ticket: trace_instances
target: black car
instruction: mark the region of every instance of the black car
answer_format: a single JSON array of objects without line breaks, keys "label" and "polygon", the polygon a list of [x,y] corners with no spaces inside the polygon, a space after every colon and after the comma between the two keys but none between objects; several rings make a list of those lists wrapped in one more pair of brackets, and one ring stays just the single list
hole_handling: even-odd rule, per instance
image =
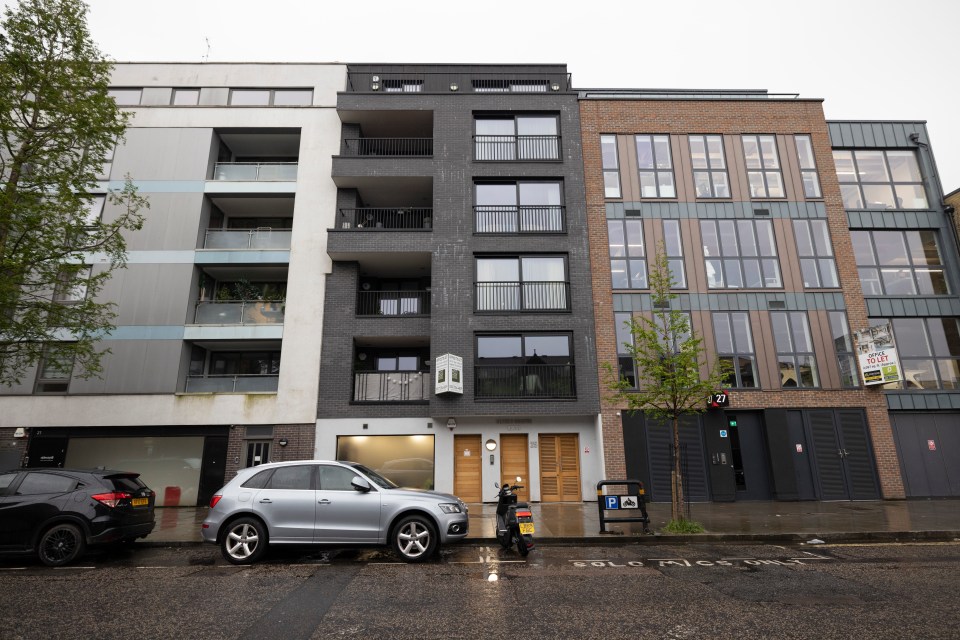
[{"label": "black car", "polygon": [[147,536],[155,526],[155,493],[140,480],[138,473],[104,470],[77,470],[53,468],[14,469],[0,474],[0,552],[36,553],[44,564],[51,566],[65,565],[80,556],[87,546],[129,541]]}]

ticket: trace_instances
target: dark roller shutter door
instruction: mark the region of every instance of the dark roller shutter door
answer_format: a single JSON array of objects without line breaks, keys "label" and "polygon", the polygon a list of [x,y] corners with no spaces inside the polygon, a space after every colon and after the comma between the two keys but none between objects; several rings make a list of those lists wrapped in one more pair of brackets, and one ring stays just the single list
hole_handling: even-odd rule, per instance
[{"label": "dark roller shutter door", "polygon": [[[704,455],[703,440],[698,417],[681,420],[679,432],[682,455],[681,463],[684,474],[684,484],[685,498],[694,502],[710,501],[710,497],[706,474]],[[652,492],[651,499],[658,502],[665,502],[671,500],[671,473],[673,469],[672,454],[672,425],[646,420],[646,427],[651,476]]]},{"label": "dark roller shutter door", "polygon": [[834,416],[833,411],[809,411],[808,418],[815,459],[815,473],[820,489],[820,500],[842,500],[849,499],[843,472],[843,460],[840,455],[840,447],[834,425]]},{"label": "dark roller shutter door", "polygon": [[851,499],[858,500],[873,500],[881,498],[864,414],[858,410],[838,410],[837,415],[844,454],[843,459],[847,472]]}]

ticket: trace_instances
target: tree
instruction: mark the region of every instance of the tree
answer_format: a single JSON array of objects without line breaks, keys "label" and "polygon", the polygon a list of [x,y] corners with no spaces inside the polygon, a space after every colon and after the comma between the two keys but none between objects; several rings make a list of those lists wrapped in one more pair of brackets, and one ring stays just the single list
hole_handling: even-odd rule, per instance
[{"label": "tree", "polygon": [[100,374],[104,349],[98,349],[98,339],[113,328],[114,304],[94,300],[114,269],[126,266],[125,232],[141,228],[143,221],[139,211],[149,204],[137,192],[128,175],[124,189],[109,192],[106,201],[113,205],[99,218],[101,200],[96,193],[99,177],[126,129],[128,117],[107,93],[112,64],[105,60],[91,39],[86,25],[87,5],[80,0],[22,0],[16,8],[7,7],[0,27],[0,277],[0,383],[15,385],[40,359],[85,378]]},{"label": "tree", "polygon": [[608,386],[612,393],[610,400],[626,407],[630,412],[641,411],[652,420],[666,422],[672,427],[673,468],[671,476],[672,496],[671,527],[697,530],[696,525],[689,527],[683,512],[684,490],[681,469],[679,426],[681,416],[705,412],[709,396],[723,386],[729,371],[728,363],[720,361],[708,366],[702,339],[692,329],[688,315],[670,303],[679,296],[671,290],[675,284],[663,246],[657,249],[649,274],[652,308],[651,315],[635,316],[628,321],[632,342],[624,345],[636,365],[637,375],[636,388],[624,377],[615,375],[608,363]]}]

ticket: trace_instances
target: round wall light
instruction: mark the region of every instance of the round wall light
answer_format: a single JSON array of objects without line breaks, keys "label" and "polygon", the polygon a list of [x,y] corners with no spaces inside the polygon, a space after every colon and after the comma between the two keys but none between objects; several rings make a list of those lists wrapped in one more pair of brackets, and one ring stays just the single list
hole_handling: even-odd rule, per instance
[{"label": "round wall light", "polygon": [[485,447],[488,451],[492,451],[496,450],[497,446],[497,442],[496,441],[492,439],[488,439],[485,443]]}]

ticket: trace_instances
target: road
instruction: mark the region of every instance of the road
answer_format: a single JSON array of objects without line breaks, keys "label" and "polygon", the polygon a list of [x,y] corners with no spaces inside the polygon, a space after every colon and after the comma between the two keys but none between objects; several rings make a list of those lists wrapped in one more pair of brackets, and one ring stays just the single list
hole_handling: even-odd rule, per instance
[{"label": "road", "polygon": [[385,550],[318,552],[309,548],[271,552],[265,561],[250,568],[225,564],[215,547],[129,549],[91,556],[75,565],[57,570],[17,558],[0,560],[0,639],[68,638],[318,639],[337,638],[499,638],[517,640],[576,638],[747,638],[957,638],[960,634],[960,543],[795,546],[731,545],[538,547],[523,561],[513,549],[467,545],[448,548],[437,559],[421,565],[400,564]]}]

